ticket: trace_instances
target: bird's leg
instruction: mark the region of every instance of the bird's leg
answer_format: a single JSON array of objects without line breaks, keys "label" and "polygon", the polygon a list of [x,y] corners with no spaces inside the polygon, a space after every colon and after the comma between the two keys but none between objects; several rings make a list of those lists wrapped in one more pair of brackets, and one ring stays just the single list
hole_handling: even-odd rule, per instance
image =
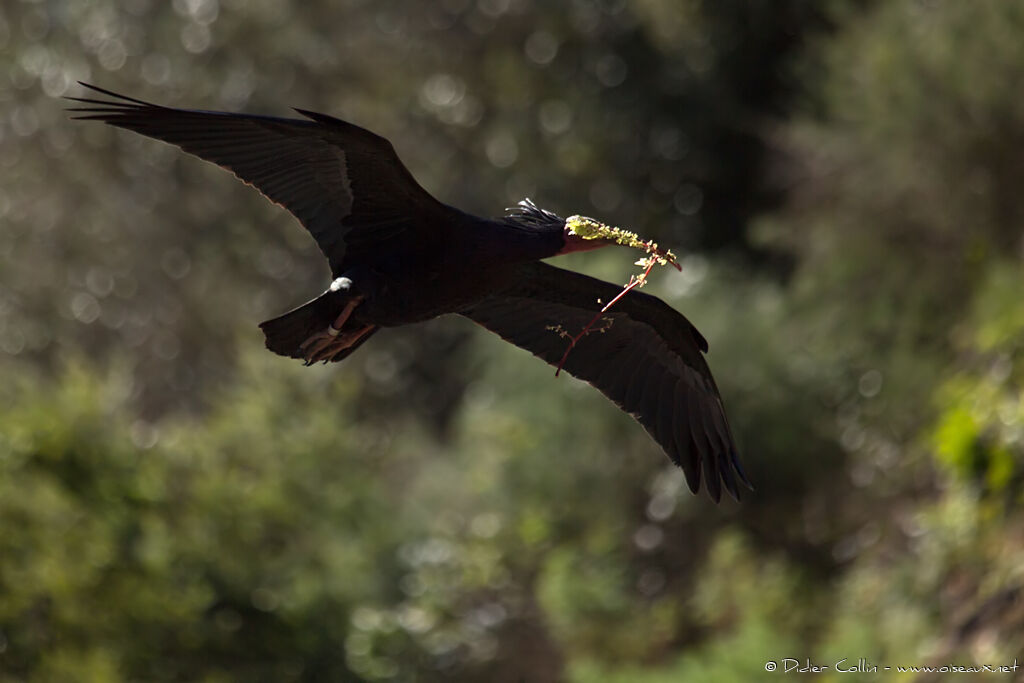
[{"label": "bird's leg", "polygon": [[307,364],[314,362],[320,352],[339,341],[338,338],[342,328],[351,316],[354,310],[363,300],[363,296],[357,296],[349,300],[335,320],[326,329],[307,338],[299,347],[304,353]]}]

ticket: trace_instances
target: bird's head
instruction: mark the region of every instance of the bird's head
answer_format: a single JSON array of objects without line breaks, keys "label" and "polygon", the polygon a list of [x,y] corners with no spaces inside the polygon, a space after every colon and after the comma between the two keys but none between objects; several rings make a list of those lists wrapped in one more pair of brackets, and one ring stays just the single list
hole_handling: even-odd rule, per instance
[{"label": "bird's head", "polygon": [[636,233],[605,224],[593,218],[577,215],[564,219],[549,211],[539,208],[528,198],[519,202],[517,206],[509,209],[504,219],[507,226],[550,234],[560,231],[562,235],[562,247],[555,255],[591,250],[615,244],[636,248],[647,252],[648,256],[637,263],[646,266],[651,259],[661,265],[670,264],[679,269],[674,255],[669,251],[659,249],[657,244],[650,240],[643,240]]},{"label": "bird's head", "polygon": [[514,207],[509,208],[504,219],[507,226],[553,236],[560,231],[563,241],[562,246],[555,255],[591,250],[614,243],[605,238],[601,231],[610,231],[609,227],[594,219],[580,216],[573,216],[568,219],[564,219],[552,212],[537,207],[531,199],[525,198]]}]

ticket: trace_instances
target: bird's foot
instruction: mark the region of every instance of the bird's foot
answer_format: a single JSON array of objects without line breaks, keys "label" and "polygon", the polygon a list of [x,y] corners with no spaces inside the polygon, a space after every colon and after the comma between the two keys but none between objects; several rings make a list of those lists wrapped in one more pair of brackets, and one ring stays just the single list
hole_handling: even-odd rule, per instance
[{"label": "bird's foot", "polygon": [[[355,309],[363,299],[360,295],[348,301],[338,316],[326,329],[311,336],[302,343],[299,348],[302,353],[307,366],[319,360],[327,360],[354,343],[348,339],[354,334],[356,341],[366,333],[365,328],[352,332],[342,333],[343,328]],[[351,280],[342,276],[333,282],[330,289],[334,291],[351,288]]]},{"label": "bird's foot", "polygon": [[336,343],[341,335],[340,330],[336,329],[333,325],[329,325],[326,329],[314,334],[301,343],[299,348],[302,353],[307,365],[309,365],[318,360],[321,353]]},{"label": "bird's foot", "polygon": [[303,351],[303,357],[307,366],[319,361],[328,362],[342,352],[354,345],[373,329],[374,325],[366,325],[356,330],[342,332],[331,326],[324,330],[313,335],[301,344],[299,349]]}]

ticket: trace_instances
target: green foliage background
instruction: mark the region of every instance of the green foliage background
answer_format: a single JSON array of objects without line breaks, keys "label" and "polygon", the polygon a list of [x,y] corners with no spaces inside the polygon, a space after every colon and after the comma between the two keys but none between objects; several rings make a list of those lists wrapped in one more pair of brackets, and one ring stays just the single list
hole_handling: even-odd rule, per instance
[{"label": "green foliage background", "polygon": [[[996,0],[959,1],[444,0],[438,3],[269,0],[18,0],[0,6],[0,390],[0,681],[770,681],[764,663],[788,657],[831,666],[819,680],[946,680],[939,674],[838,674],[834,662],[864,658],[878,666],[1010,664],[1024,652],[1024,192],[1024,4]],[[653,274],[649,288],[687,314],[712,342],[710,356],[757,490],[741,505],[694,498],[642,429],[591,390],[457,318],[386,332],[341,366],[307,368],[266,353],[256,324],[320,292],[328,276],[318,252],[293,219],[223,172],[142,137],[66,120],[60,95],[79,95],[78,79],[166,104],[284,114],[291,105],[334,113],[387,135],[418,178],[444,201],[489,216],[527,195],[564,215],[579,213],[629,227],[680,254],[683,271]],[[635,254],[612,250],[564,258],[562,265],[625,282]]]}]

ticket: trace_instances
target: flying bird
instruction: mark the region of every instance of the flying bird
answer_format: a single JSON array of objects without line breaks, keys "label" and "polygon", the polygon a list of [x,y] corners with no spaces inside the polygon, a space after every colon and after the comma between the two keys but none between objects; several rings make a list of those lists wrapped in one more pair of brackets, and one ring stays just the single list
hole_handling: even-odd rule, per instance
[{"label": "flying bird", "polygon": [[410,324],[453,312],[463,316],[593,386],[635,418],[684,472],[689,488],[696,494],[702,483],[713,500],[718,501],[723,488],[736,499],[749,483],[742,469],[720,395],[703,355],[708,343],[686,318],[658,298],[636,291],[627,292],[565,355],[570,332],[585,329],[603,304],[620,294],[622,287],[544,263],[545,258],[612,245],[609,239],[584,239],[562,218],[525,200],[498,219],[480,218],[439,202],[417,183],[388,140],[358,126],[327,115],[299,109],[300,119],[163,107],[84,83],[80,84],[111,99],[67,98],[89,106],[72,108],[76,118],[96,120],[163,141],[228,170],[297,217],[327,258],[334,279],[324,293],[294,310],[260,324],[268,350],[309,363],[344,360],[382,328]]}]

